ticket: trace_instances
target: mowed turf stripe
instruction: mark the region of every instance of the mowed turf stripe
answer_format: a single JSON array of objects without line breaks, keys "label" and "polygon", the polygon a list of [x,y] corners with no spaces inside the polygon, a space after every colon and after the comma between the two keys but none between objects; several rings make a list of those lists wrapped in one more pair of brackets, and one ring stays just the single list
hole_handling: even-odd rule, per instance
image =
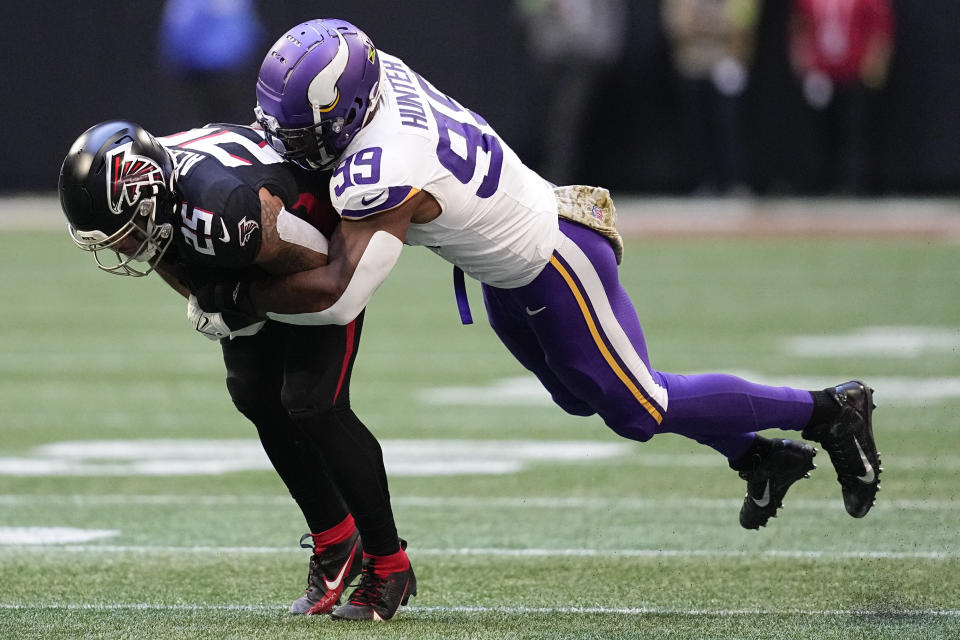
[{"label": "mowed turf stripe", "polygon": [[[443,508],[459,507],[473,509],[480,507],[502,508],[595,509],[607,510],[613,507],[619,509],[654,510],[699,508],[708,509],[739,509],[743,498],[698,498],[686,496],[662,496],[658,498],[565,496],[508,497],[456,496],[397,496],[390,499],[394,507]],[[139,506],[143,505],[162,506],[263,506],[292,507],[295,503],[287,496],[211,495],[89,494],[0,494],[0,505],[13,506],[20,505],[29,506],[60,505],[85,506],[122,505]],[[960,500],[948,499],[881,499],[873,510],[904,510],[931,511],[960,510]],[[840,501],[839,497],[835,499],[790,499],[790,509],[835,510]]]},{"label": "mowed turf stripe", "polygon": [[[655,607],[537,607],[515,606],[419,606],[413,605],[400,610],[407,613],[446,614],[450,613],[524,615],[534,614],[605,615],[668,615],[722,617],[749,615],[804,616],[810,615],[843,617],[856,616],[891,615],[890,609],[839,609],[825,610],[792,608],[762,609],[758,608],[726,609]],[[107,611],[141,610],[156,611],[228,611],[266,613],[285,613],[288,608],[272,605],[216,604],[101,603],[93,604],[79,603],[0,603],[0,610],[18,610]],[[906,609],[894,611],[897,616],[930,617],[960,617],[960,609]]]},{"label": "mowed turf stripe", "polygon": [[[544,557],[662,558],[712,557],[717,558],[753,558],[764,557],[818,560],[859,559],[882,559],[943,560],[960,558],[960,551],[933,551],[849,550],[845,551],[756,549],[746,550],[724,549],[590,549],[582,548],[560,549],[536,548],[516,549],[515,548],[419,548],[410,550],[412,555],[429,556],[446,556],[523,557],[529,558]],[[99,554],[198,554],[229,555],[302,554],[301,550],[290,547],[216,546],[186,546],[82,545],[57,545],[58,552]],[[49,553],[50,545],[0,545],[0,552],[20,553],[25,552]]]}]

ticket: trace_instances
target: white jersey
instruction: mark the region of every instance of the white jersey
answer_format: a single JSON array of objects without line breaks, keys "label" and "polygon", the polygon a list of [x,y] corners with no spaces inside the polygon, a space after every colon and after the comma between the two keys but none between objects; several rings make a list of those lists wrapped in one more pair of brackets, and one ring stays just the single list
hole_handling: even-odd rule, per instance
[{"label": "white jersey", "polygon": [[377,113],[349,144],[330,181],[331,201],[344,220],[357,220],[394,208],[423,189],[436,199],[443,212],[434,220],[424,224],[411,224],[406,237],[406,244],[425,246],[480,281],[503,289],[526,285],[540,273],[560,241],[556,199],[550,184],[522,163],[518,157],[481,117],[443,94],[397,58],[380,52],[384,79]]}]

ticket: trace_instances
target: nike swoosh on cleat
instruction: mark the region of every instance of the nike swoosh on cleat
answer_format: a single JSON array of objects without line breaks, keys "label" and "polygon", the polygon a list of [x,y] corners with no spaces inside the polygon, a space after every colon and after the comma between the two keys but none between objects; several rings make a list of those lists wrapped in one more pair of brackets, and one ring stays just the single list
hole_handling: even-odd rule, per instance
[{"label": "nike swoosh on cleat", "polygon": [[340,588],[347,571],[352,564],[358,542],[355,542],[345,562],[335,580],[331,581],[324,577],[324,584],[328,591],[333,591]]},{"label": "nike swoosh on cleat", "polygon": [[377,200],[382,197],[386,190],[383,190],[370,198],[364,197],[361,199],[361,203],[363,206],[367,206],[371,204]]},{"label": "nike swoosh on cleat", "polygon": [[854,441],[864,467],[865,473],[857,478],[865,484],[871,484],[875,479],[875,473],[873,468],[856,438],[854,436]]},{"label": "nike swoosh on cleat", "polygon": [[546,306],[544,306],[537,309],[533,310],[532,310],[528,307],[526,307],[526,313],[530,316],[534,316],[538,314],[546,309]]},{"label": "nike swoosh on cleat", "polygon": [[763,495],[760,500],[751,496],[751,498],[756,505],[757,506],[762,508],[768,506],[770,502],[770,481],[768,480],[766,484]]}]

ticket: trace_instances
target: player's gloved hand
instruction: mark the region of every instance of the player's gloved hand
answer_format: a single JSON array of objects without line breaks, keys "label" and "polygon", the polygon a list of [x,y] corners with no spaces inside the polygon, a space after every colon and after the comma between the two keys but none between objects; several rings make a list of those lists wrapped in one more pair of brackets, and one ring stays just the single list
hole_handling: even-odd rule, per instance
[{"label": "player's gloved hand", "polygon": [[257,316],[249,295],[251,281],[247,279],[230,279],[202,284],[194,292],[197,299],[197,304],[205,311],[209,313],[222,312],[220,313],[238,314],[246,318],[256,318]]},{"label": "player's gloved hand", "polygon": [[187,317],[192,327],[210,340],[217,340],[255,335],[264,325],[265,321],[252,319],[242,314],[235,312],[204,311],[195,295],[191,295],[188,300]]}]

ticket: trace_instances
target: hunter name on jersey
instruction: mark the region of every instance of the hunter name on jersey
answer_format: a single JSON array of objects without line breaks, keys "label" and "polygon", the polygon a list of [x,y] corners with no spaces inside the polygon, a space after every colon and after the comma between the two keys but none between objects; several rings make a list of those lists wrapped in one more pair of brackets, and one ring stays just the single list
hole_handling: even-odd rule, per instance
[{"label": "hunter name on jersey", "polygon": [[526,167],[483,118],[442,93],[398,58],[379,52],[384,71],[377,115],[351,140],[331,178],[330,195],[334,206],[344,219],[357,220],[396,207],[423,189],[432,195],[440,205],[443,213],[432,222],[411,225],[406,235],[406,244],[425,246],[461,268],[466,274],[495,286],[516,287],[529,283],[549,260],[559,240],[556,198],[549,183]]}]

